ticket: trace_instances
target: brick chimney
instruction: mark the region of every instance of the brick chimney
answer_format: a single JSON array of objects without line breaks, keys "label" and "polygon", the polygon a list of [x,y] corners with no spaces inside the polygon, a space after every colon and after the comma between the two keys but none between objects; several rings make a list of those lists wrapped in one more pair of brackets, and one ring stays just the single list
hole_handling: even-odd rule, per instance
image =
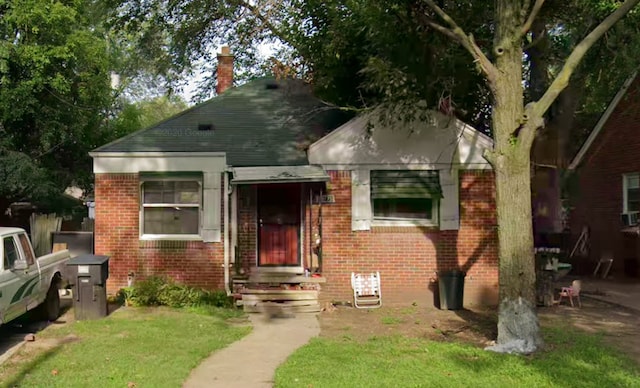
[{"label": "brick chimney", "polygon": [[227,89],[233,85],[233,66],[234,56],[230,52],[230,48],[227,46],[223,46],[220,53],[217,56],[218,63],[217,74],[217,80],[216,93],[219,95]]}]

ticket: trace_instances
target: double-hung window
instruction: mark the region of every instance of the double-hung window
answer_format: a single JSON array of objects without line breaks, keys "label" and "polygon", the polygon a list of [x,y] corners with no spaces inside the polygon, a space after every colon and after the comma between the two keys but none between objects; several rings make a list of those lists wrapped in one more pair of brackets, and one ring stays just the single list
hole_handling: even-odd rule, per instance
[{"label": "double-hung window", "polygon": [[640,211],[640,173],[634,173],[632,174],[627,174],[623,175],[623,213],[626,214]]},{"label": "double-hung window", "polygon": [[173,236],[185,237],[190,236],[194,237],[199,236],[201,227],[201,218],[202,196],[201,178],[173,178],[169,179],[153,178],[143,178],[141,190],[141,235],[148,237],[169,238]]},{"label": "double-hung window", "polygon": [[436,225],[438,221],[438,207],[439,199],[443,196],[439,181],[438,171],[426,170],[373,170],[370,175],[371,181],[371,198],[374,223],[383,224],[400,224],[404,223],[413,224]]}]

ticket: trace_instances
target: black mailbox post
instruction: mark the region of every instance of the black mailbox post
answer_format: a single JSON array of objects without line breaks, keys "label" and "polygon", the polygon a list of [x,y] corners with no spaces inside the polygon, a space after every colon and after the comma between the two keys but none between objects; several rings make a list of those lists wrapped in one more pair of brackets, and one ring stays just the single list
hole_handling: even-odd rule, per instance
[{"label": "black mailbox post", "polygon": [[69,260],[67,264],[68,278],[73,290],[73,302],[75,317],[78,320],[95,319],[107,316],[106,281],[108,277],[108,265],[109,257],[89,254],[84,254]]}]

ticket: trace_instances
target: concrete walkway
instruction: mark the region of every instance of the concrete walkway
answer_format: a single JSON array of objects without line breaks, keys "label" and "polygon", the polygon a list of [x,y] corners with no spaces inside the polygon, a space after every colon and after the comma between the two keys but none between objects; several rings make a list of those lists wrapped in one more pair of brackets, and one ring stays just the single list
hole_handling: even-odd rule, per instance
[{"label": "concrete walkway", "polygon": [[640,313],[640,280],[636,279],[605,279],[583,278],[582,283],[583,295],[595,299],[634,310]]},{"label": "concrete walkway", "polygon": [[299,314],[291,318],[276,318],[268,319],[262,314],[252,314],[250,318],[254,328],[250,334],[226,348],[216,352],[203,361],[197,368],[193,370],[183,386],[186,388],[215,387],[235,388],[272,387],[276,368],[287,359],[290,354],[321,332],[317,316],[313,314]]}]

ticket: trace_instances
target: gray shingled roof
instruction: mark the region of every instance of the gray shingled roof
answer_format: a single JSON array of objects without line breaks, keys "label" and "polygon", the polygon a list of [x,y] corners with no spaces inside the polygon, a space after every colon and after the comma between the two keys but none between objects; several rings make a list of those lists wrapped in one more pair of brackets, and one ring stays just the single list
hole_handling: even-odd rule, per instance
[{"label": "gray shingled roof", "polygon": [[[298,80],[276,80],[272,78],[262,78],[228,90],[221,95],[181,113],[154,126],[141,130],[98,148],[94,152],[226,152],[228,164],[234,166],[258,166],[303,165],[309,164],[305,150],[309,144],[348,120],[348,116],[339,110],[326,105],[313,96],[309,86]],[[212,125],[212,130],[198,130],[199,125]]]}]

